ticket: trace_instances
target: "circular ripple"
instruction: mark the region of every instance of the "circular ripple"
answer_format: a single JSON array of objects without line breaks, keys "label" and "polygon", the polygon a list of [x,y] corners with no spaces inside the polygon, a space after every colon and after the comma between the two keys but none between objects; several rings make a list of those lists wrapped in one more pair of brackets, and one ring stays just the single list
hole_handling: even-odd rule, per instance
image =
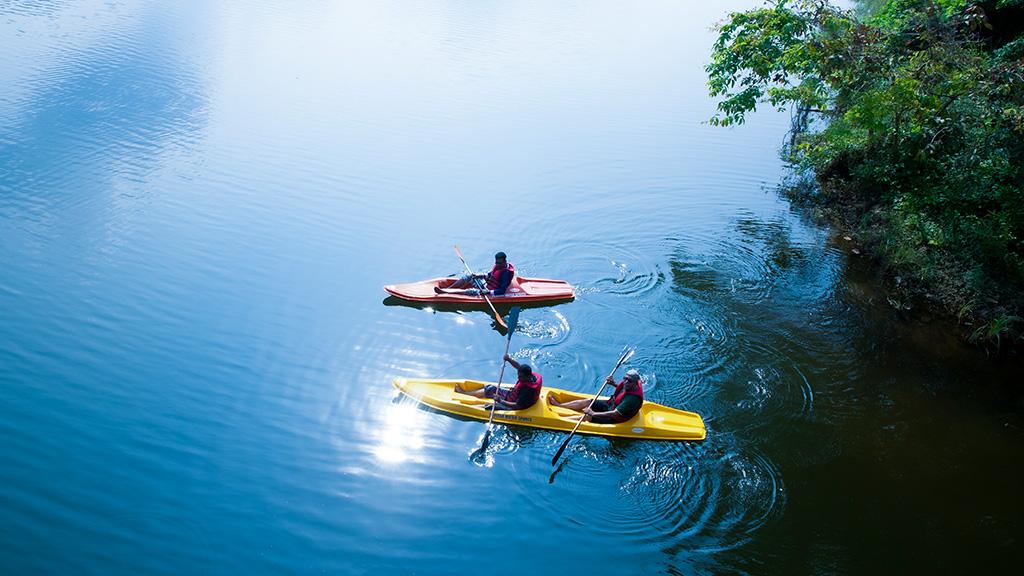
[{"label": "circular ripple", "polygon": [[591,364],[580,354],[572,350],[550,347],[521,349],[516,355],[517,359],[523,357],[543,376],[545,385],[560,388],[574,390],[586,390],[598,377],[598,367]]},{"label": "circular ripple", "polygon": [[771,294],[775,272],[766,256],[751,245],[729,237],[692,238],[686,243],[700,245],[701,249],[696,255],[680,249],[672,258],[669,264],[673,281],[673,289],[680,294],[700,300],[718,302],[727,299],[739,299],[747,303],[755,304],[764,300]]},{"label": "circular ripple", "polygon": [[[644,254],[619,244],[604,243],[599,241],[586,243],[572,242],[566,243],[557,248],[553,257],[569,277],[580,279],[577,285],[579,294],[605,293],[623,296],[647,293],[664,283],[665,275],[658,263],[652,261]],[[602,271],[594,278],[594,270]],[[584,274],[590,276],[584,279]]]},{"label": "circular ripple", "polygon": [[[539,499],[533,503],[569,526],[582,526],[594,533],[611,535],[643,549],[656,550],[666,549],[711,551],[732,548],[743,543],[778,511],[784,497],[781,479],[775,467],[766,459],[755,452],[702,444],[659,443],[583,438],[568,448],[548,490],[531,490]],[[536,473],[550,463],[533,461],[516,477],[523,485],[536,483]],[[603,494],[599,502],[587,498],[588,494]]]},{"label": "circular ripple", "polygon": [[723,390],[725,398],[732,402],[734,408],[731,412],[732,430],[747,430],[772,426],[781,419],[807,418],[813,410],[814,395],[810,384],[800,365],[783,352],[766,343],[766,339],[751,339],[744,342],[742,355],[745,360],[743,366],[737,369],[728,387]]},{"label": "circular ripple", "polygon": [[[687,484],[685,495],[692,495],[705,505],[685,514],[673,513],[666,518],[667,522],[675,521],[672,531],[678,550],[710,552],[735,547],[745,542],[774,515],[780,512],[784,503],[785,493],[779,473],[769,460],[753,450],[724,450],[716,457],[710,454],[692,461],[696,463],[686,470],[695,481]],[[662,509],[675,510],[662,504]]]},{"label": "circular ripple", "polygon": [[661,352],[654,360],[655,369],[710,377],[719,372],[735,357],[737,345],[735,327],[724,316],[702,308],[672,307],[662,314],[657,315],[655,333],[666,334],[657,343],[657,350]]},{"label": "circular ripple", "polygon": [[551,341],[547,345],[557,344],[567,340],[571,331],[569,321],[562,313],[554,309],[533,309],[521,315],[515,332],[527,337]]}]

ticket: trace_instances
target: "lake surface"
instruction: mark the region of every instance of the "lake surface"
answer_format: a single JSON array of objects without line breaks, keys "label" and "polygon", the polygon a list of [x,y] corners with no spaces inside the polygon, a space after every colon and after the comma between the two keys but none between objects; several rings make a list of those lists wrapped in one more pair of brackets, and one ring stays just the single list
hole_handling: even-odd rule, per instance
[{"label": "lake surface", "polygon": [[[715,21],[754,2],[37,2],[0,2],[0,530],[0,574],[112,574],[273,573],[396,574],[732,574],[968,573],[1019,569],[1024,512],[1024,410],[1020,359],[993,360],[960,344],[946,326],[909,321],[889,305],[851,243],[800,215],[774,192],[786,172],[776,153],[788,127],[789,114],[767,111],[728,131],[703,124],[715,109],[703,82]],[[574,303],[524,310],[511,349],[557,387],[593,392],[625,344],[635,344],[649,399],[704,415],[709,437],[699,444],[576,438],[553,476],[549,461],[564,434],[498,426],[486,458],[471,460],[485,425],[428,412],[394,396],[394,376],[496,379],[505,340],[483,311],[452,312],[388,304],[381,285],[461,272],[453,243],[481,270],[503,249],[523,275],[568,279],[580,288]]]}]

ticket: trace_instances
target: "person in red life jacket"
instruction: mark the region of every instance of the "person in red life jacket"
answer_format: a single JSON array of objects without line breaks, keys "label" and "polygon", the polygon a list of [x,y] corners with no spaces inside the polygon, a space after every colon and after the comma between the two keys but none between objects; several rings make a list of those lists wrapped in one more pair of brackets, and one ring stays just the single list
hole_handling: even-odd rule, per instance
[{"label": "person in red life jacket", "polygon": [[611,376],[607,377],[606,384],[616,386],[609,399],[596,399],[591,406],[589,399],[581,399],[563,403],[557,402],[554,398],[550,398],[551,404],[585,413],[584,420],[599,424],[611,424],[624,422],[632,418],[639,412],[644,400],[643,391],[639,372],[635,370],[628,370],[623,379],[616,385]]},{"label": "person in red life jacket", "polygon": [[542,388],[542,378],[540,374],[534,372],[528,364],[521,364],[505,353],[504,360],[517,369],[518,380],[512,388],[499,388],[493,385],[486,385],[483,389],[473,390],[464,390],[456,383],[455,388],[456,392],[480,398],[495,398],[495,408],[499,410],[522,410],[530,407],[537,402]]},{"label": "person in red life jacket", "polygon": [[436,294],[461,294],[477,296],[484,294],[491,296],[502,296],[509,289],[515,274],[515,267],[508,262],[505,252],[496,252],[495,257],[495,263],[491,271],[486,274],[478,274],[464,275],[447,288],[433,287]]}]

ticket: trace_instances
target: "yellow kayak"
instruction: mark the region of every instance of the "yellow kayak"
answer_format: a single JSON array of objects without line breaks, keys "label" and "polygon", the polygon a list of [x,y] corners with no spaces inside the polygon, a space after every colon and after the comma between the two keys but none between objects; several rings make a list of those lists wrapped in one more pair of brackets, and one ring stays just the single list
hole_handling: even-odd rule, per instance
[{"label": "yellow kayak", "polygon": [[[706,436],[705,426],[700,415],[645,401],[639,413],[628,421],[614,424],[597,424],[585,422],[580,425],[578,433],[596,435],[655,440],[703,440]],[[485,421],[489,419],[489,411],[483,408],[491,403],[491,399],[484,399],[456,392],[453,387],[458,383],[464,390],[476,390],[493,383],[473,380],[425,379],[395,378],[393,383],[401,392],[418,401],[441,411]],[[538,402],[528,409],[515,411],[497,411],[493,417],[496,422],[553,430],[571,431],[581,416],[579,412],[554,406],[548,401],[552,398],[561,403],[592,396],[544,386]]]}]

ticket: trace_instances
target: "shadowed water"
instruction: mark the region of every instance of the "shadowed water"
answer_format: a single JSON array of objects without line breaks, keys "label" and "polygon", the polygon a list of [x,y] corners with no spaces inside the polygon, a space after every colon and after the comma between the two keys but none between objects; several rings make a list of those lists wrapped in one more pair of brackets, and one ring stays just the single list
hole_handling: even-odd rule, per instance
[{"label": "shadowed water", "polygon": [[[731,131],[702,124],[713,112],[703,73],[716,21],[750,2],[384,2],[362,3],[12,2],[0,6],[0,403],[0,573],[279,573],[404,574],[593,572],[627,574],[962,572],[1015,566],[1024,512],[1019,494],[1024,428],[1019,359],[994,360],[961,345],[946,327],[900,319],[847,242],[803,218],[773,192],[785,171],[776,154],[790,118],[767,111]],[[658,443],[583,437],[574,439],[557,470],[549,463],[564,434],[498,425],[486,455],[472,459],[485,425],[421,409],[393,392],[394,376],[497,378],[504,339],[487,312],[386,304],[382,285],[462,272],[452,243],[479,269],[504,249],[522,275],[568,279],[579,287],[575,302],[524,310],[511,349],[556,387],[593,392],[625,344],[635,344],[649,399],[703,414],[709,437],[702,443]]]}]

